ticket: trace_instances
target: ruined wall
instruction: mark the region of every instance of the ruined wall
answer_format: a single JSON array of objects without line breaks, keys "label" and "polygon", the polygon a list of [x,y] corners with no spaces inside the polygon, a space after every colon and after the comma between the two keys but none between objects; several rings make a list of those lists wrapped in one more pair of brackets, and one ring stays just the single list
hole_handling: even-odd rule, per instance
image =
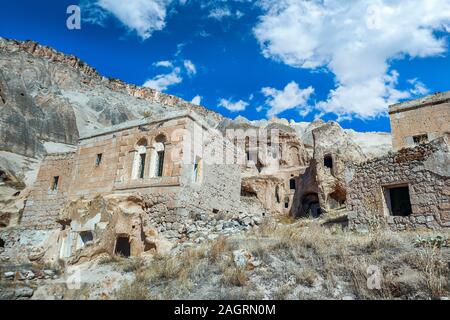
[{"label": "ruined wall", "polygon": [[312,130],[312,134],[314,143],[314,153],[310,168],[301,176],[299,189],[294,198],[295,205],[290,213],[295,216],[306,216],[311,214],[315,217],[332,210],[341,208],[345,206],[346,198],[344,175],[344,171],[346,167],[352,164],[358,163],[366,159],[360,147],[353,142],[339,125],[332,120]]},{"label": "ruined wall", "polygon": [[[201,127],[200,123],[194,122],[190,122],[189,127],[190,137],[184,137],[191,140],[190,147],[182,153],[191,153],[191,157],[183,159],[182,180],[182,190],[179,195],[178,200],[178,207],[192,212],[194,211],[207,213],[212,212],[225,214],[239,210],[241,177],[240,172],[240,165],[236,163],[237,157],[235,150],[231,142],[223,137],[221,133],[215,130]],[[195,172],[195,162],[199,165]]]},{"label": "ruined wall", "polygon": [[[241,190],[243,195],[256,197],[262,204],[264,208],[273,213],[288,214],[291,210],[293,206],[296,190],[299,184],[299,177],[305,170],[309,164],[310,157],[305,147],[296,134],[295,130],[281,123],[276,119],[272,119],[267,126],[260,128],[250,128],[247,132],[245,131],[244,137],[255,135],[259,138],[253,142],[251,139],[249,144],[242,141],[237,141],[237,147],[243,147],[250,155],[250,160],[245,159],[242,172],[243,178]],[[295,188],[291,188],[291,181],[292,179]]]},{"label": "ruined wall", "polygon": [[[448,142],[448,135],[429,144],[402,150],[395,154],[372,160],[347,170],[346,175],[348,186],[348,203],[350,228],[361,231],[368,230],[371,225],[388,225],[391,229],[398,230],[425,228],[435,229],[445,227],[450,227],[450,154]],[[386,187],[408,185],[412,212],[411,216],[391,216],[386,196]]]},{"label": "ruined wall", "polygon": [[450,133],[450,92],[434,95],[418,100],[411,101],[391,106],[389,111],[390,115],[393,140],[393,146],[395,150],[415,146],[413,137],[426,134],[428,135],[428,142],[443,136],[444,133]]},{"label": "ruined wall", "polygon": [[270,211],[275,212],[281,213],[285,211],[284,205],[287,196],[289,199],[289,190],[286,188],[284,180],[280,178],[271,176],[259,176],[257,177],[252,177],[244,178],[242,181],[241,191],[243,196],[250,197],[256,197],[260,201],[264,208]]},{"label": "ruined wall", "polygon": [[[72,176],[74,165],[75,153],[67,153],[53,154],[46,156],[42,162],[36,181],[29,198],[28,197],[21,222],[21,227],[37,229],[50,229],[59,227],[56,219],[62,206],[68,201],[71,188]],[[52,190],[54,179],[58,175],[58,185],[56,190]]]}]

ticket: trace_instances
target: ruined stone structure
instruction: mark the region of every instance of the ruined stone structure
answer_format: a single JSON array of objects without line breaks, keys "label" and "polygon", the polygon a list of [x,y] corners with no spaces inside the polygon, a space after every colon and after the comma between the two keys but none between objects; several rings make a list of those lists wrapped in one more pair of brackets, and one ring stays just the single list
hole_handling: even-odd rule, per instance
[{"label": "ruined stone structure", "polygon": [[403,148],[412,147],[430,142],[435,139],[441,137],[446,133],[450,133],[450,92],[440,93],[419,99],[406,102],[394,105],[389,108],[389,112],[391,121],[391,127],[393,138],[393,146],[395,150],[399,150]]},{"label": "ruined stone structure", "polygon": [[398,230],[426,228],[433,229],[450,227],[450,150],[449,146],[450,116],[449,92],[395,105],[390,107],[391,123],[393,134],[393,144],[395,149],[400,150],[383,157],[374,159],[358,165],[348,167],[345,173],[348,190],[348,204],[350,227],[355,230],[366,230],[373,225],[388,225],[391,229]]},{"label": "ruined stone structure", "polygon": [[[51,154],[43,160],[37,179],[26,204],[20,228],[58,237],[54,244],[55,248],[45,250],[47,255],[59,252],[59,258],[71,258],[90,242],[104,243],[96,247],[95,251],[113,252],[118,250],[125,255],[139,255],[147,249],[155,247],[155,242],[148,239],[159,233],[169,240],[181,239],[192,224],[191,218],[208,214],[242,213],[240,203],[240,190],[241,180],[239,167],[233,160],[236,154],[231,142],[224,140],[220,133],[213,130],[198,116],[191,112],[179,112],[160,119],[131,121],[109,128],[100,130],[80,139],[76,152]],[[231,161],[224,162],[225,155],[232,156]]]},{"label": "ruined stone structure", "polygon": [[389,225],[393,230],[399,230],[423,228],[438,229],[436,228],[450,227],[450,159],[449,136],[447,135],[428,144],[402,150],[384,157],[371,160],[354,168],[349,168],[346,173],[348,186],[348,203],[350,227],[355,230],[367,230],[373,224]]}]

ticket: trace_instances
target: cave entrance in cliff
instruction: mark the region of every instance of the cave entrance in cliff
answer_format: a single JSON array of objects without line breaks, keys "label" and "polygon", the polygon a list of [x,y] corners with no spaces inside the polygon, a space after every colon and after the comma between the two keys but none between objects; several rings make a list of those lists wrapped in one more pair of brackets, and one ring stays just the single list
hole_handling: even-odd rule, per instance
[{"label": "cave entrance in cliff", "polygon": [[1,237],[0,239],[0,248],[4,248],[5,246],[5,242]]},{"label": "cave entrance in cliff", "polygon": [[329,194],[328,201],[328,207],[331,209],[340,209],[344,207],[345,207],[346,201],[346,195],[347,197],[346,191],[343,187],[339,186],[336,186],[334,191],[333,192]]},{"label": "cave entrance in cliff", "polygon": [[333,159],[331,154],[328,154],[324,156],[324,165],[326,168],[333,169]]},{"label": "cave entrance in cliff", "polygon": [[412,209],[409,191],[409,185],[403,185],[401,186],[390,186],[384,187],[384,195],[386,203],[386,207],[388,208],[390,215],[395,216],[400,216],[404,217],[412,215]]},{"label": "cave entrance in cliff", "polygon": [[128,236],[118,236],[116,240],[115,250],[115,254],[118,255],[125,257],[130,257],[131,253],[130,242],[130,240]]},{"label": "cave entrance in cliff", "polygon": [[316,193],[309,193],[311,194],[306,194],[302,199],[302,216],[306,217],[317,218],[322,214],[322,211],[320,206],[318,194]]}]

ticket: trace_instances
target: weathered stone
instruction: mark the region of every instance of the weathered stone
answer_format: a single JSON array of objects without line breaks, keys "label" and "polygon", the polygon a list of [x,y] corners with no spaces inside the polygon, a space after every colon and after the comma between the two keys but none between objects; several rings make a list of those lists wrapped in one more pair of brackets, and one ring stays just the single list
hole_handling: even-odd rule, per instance
[{"label": "weathered stone", "polygon": [[33,296],[34,292],[35,291],[31,288],[27,287],[20,287],[15,289],[15,297],[18,298],[30,298]]}]

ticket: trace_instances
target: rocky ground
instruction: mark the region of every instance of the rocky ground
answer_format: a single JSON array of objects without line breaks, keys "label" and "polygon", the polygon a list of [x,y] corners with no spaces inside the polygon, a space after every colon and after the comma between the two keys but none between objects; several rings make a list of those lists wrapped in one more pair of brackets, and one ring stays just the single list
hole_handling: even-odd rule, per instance
[{"label": "rocky ground", "polygon": [[[225,236],[201,244],[181,245],[175,247],[170,254],[128,259],[118,257],[100,256],[93,261],[65,268],[61,266],[4,266],[1,273],[0,298],[5,299],[447,299],[450,295],[450,262],[449,233],[409,232],[395,233],[384,230],[373,230],[367,234],[357,234],[344,230],[338,225],[325,226],[319,221],[266,218],[261,225],[243,233]],[[378,289],[369,289],[377,286],[378,270],[381,275]],[[78,287],[72,287],[77,284],[78,275],[80,281]]]}]

